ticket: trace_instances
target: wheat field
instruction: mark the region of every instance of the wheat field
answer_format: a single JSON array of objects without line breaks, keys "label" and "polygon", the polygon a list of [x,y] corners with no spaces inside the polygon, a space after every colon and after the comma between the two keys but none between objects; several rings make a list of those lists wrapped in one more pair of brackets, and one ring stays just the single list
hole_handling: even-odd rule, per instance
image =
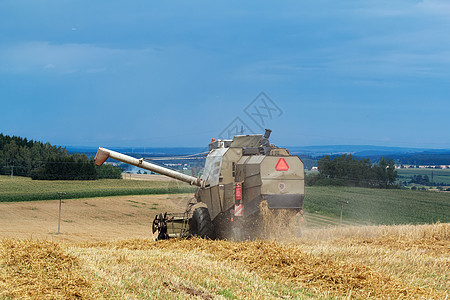
[{"label": "wheat field", "polygon": [[152,220],[156,214],[166,211],[182,211],[193,194],[174,194],[170,195],[127,196],[63,200],[62,205],[61,234],[57,234],[59,200],[0,203],[0,299],[239,299],[447,299],[450,291],[450,223],[420,225],[370,226],[344,219],[343,226],[339,226],[339,218],[314,212],[307,213],[301,225],[302,237],[292,237],[286,228],[273,228],[277,221],[268,219],[272,230],[265,240],[237,242],[194,239],[155,242],[150,231]]},{"label": "wheat field", "polygon": [[374,226],[351,226],[304,230],[302,237],[239,242],[202,240],[198,239],[161,241],[156,242],[151,239],[131,239],[95,242],[89,241],[70,242],[7,238],[0,241],[0,299],[195,299],[417,299],[447,299],[450,291],[450,224],[434,224],[430,225]]}]

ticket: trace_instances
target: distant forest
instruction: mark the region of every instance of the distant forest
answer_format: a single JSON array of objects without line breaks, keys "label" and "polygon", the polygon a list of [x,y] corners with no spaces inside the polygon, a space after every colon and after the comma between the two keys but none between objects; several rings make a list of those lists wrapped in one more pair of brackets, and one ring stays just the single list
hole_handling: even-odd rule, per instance
[{"label": "distant forest", "polygon": [[100,167],[95,166],[92,159],[83,154],[69,154],[65,148],[54,146],[48,143],[39,142],[20,137],[4,135],[0,132],[0,174],[5,175],[14,174],[14,175],[30,177],[33,179],[48,180],[92,180],[104,178],[121,178],[121,169],[110,165],[104,165]]},{"label": "distant forest", "polygon": [[[396,165],[412,165],[416,166],[421,165],[450,165],[450,152],[444,152],[440,153],[436,152],[418,152],[416,153],[390,154],[378,155],[369,155],[365,156],[359,153],[353,154],[353,157],[360,159],[370,159],[371,162],[378,163],[384,157],[388,157],[392,159]],[[332,159],[341,156],[339,155],[331,155]],[[324,156],[316,157],[317,160],[321,160]]]},{"label": "distant forest", "polygon": [[[384,157],[388,157],[392,159],[395,164],[400,165],[410,165],[417,166],[422,165],[429,166],[450,165],[450,152],[444,152],[440,153],[436,152],[419,152],[415,153],[392,154],[376,155],[372,154],[364,156],[362,153],[356,153],[351,156],[359,160],[365,159],[369,159],[373,163],[379,163]],[[323,159],[327,155],[322,155],[316,156],[295,152],[294,154],[299,156],[304,163],[306,169],[310,169],[313,167],[317,167],[319,160]],[[336,154],[328,156],[332,159],[334,159],[339,157],[343,154]]]},{"label": "distant forest", "polygon": [[413,165],[450,165],[450,153],[444,153],[424,152],[417,153],[406,155],[392,155],[391,158],[400,164]]}]

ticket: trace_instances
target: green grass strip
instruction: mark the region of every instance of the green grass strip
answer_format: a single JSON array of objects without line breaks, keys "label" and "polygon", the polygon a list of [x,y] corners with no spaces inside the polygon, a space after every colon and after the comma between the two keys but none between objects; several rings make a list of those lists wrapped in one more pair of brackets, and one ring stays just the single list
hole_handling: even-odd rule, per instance
[{"label": "green grass strip", "polygon": [[[68,192],[62,198],[67,199],[91,198],[98,197],[118,196],[135,195],[146,195],[169,194],[193,193],[196,189],[192,187],[188,187],[186,188],[155,188],[133,189],[118,189],[104,190],[78,191]],[[52,192],[42,192],[44,193],[24,194],[14,194],[0,195],[0,202],[17,202],[28,201],[51,200],[59,199],[59,197],[56,193]]]}]

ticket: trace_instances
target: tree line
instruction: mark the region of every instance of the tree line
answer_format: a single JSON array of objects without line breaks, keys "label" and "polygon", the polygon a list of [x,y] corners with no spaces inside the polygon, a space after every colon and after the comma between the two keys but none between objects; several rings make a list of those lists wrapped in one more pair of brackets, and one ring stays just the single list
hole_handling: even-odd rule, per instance
[{"label": "tree line", "polygon": [[351,155],[344,154],[333,159],[328,155],[319,160],[318,165],[319,174],[307,176],[307,184],[312,185],[341,185],[365,187],[387,188],[396,187],[397,172],[395,168],[394,160],[382,158],[378,164],[372,164],[369,159],[362,159],[358,160]]},{"label": "tree line", "polygon": [[91,180],[105,178],[121,178],[122,169],[109,165],[95,166],[92,159],[83,154],[69,154],[65,148],[61,147],[53,146],[49,143],[44,143],[20,137],[4,135],[0,132],[0,174],[14,174],[20,176],[31,177],[32,179],[49,180]]}]

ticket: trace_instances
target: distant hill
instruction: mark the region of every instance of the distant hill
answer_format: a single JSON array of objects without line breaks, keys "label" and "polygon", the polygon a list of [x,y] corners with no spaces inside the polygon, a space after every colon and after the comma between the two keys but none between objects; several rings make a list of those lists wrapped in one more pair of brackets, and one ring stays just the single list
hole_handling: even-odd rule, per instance
[{"label": "distant hill", "polygon": [[[147,157],[170,156],[180,156],[194,154],[208,151],[208,148],[202,147],[106,147],[108,149],[122,153],[133,154],[141,154]],[[98,147],[69,146],[65,146],[69,153],[83,153],[89,156],[93,156],[96,154]]]},{"label": "distant hill", "polygon": [[[435,149],[419,148],[397,147],[390,147],[366,145],[326,145],[322,146],[287,146],[291,153],[300,157],[305,162],[305,167],[309,169],[313,166],[317,165],[317,161],[325,155],[336,156],[344,154],[351,154],[356,157],[363,158],[368,158],[374,162],[379,161],[382,157],[391,158],[398,164],[425,165],[439,165],[441,164],[450,165],[450,149]],[[134,156],[155,157],[165,157],[189,155],[208,151],[207,147],[110,147],[109,149]],[[68,146],[66,148],[69,153],[83,153],[90,157],[95,156],[98,148],[94,147]]]},{"label": "distant hill", "polygon": [[[431,151],[425,151],[423,152],[407,154],[390,155],[389,157],[393,159],[397,164],[418,165],[450,165],[450,151],[442,153],[438,153]],[[368,156],[372,160],[377,160],[381,158],[381,155]]]},{"label": "distant hill", "polygon": [[417,148],[395,147],[372,146],[358,145],[329,145],[327,146],[316,146],[294,147],[288,147],[291,153],[297,155],[307,157],[313,160],[318,160],[326,155],[337,156],[344,154],[351,154],[356,157],[363,158],[368,158],[373,162],[377,162],[383,157],[387,158],[388,157],[394,160],[396,164],[425,165],[450,165],[450,149],[437,149]]},{"label": "distant hill", "polygon": [[[382,155],[396,155],[420,153],[426,151],[434,153],[443,153],[450,152],[450,150],[437,150],[422,148],[411,148],[391,147],[359,145],[326,145],[322,146],[304,146],[300,147],[296,146],[284,146],[292,153],[298,155],[305,155],[313,157],[320,157],[326,155],[350,154],[363,157]],[[134,153],[145,154],[149,156],[159,156],[186,155],[209,151],[207,147],[106,147],[109,149],[123,153]],[[71,153],[96,153],[98,148],[99,147],[68,146],[64,146]]]},{"label": "distant hill", "polygon": [[[323,146],[314,146],[292,147],[288,147],[291,153],[309,155],[313,157],[318,157],[326,155],[330,155],[351,154],[355,156],[365,157],[377,155],[383,155],[406,154],[417,153],[425,151],[430,151],[430,149],[424,148],[417,148],[395,147],[376,146],[368,145],[325,145]],[[446,151],[450,152],[450,150],[442,150]],[[435,150],[438,151],[443,151],[441,150]]]}]

